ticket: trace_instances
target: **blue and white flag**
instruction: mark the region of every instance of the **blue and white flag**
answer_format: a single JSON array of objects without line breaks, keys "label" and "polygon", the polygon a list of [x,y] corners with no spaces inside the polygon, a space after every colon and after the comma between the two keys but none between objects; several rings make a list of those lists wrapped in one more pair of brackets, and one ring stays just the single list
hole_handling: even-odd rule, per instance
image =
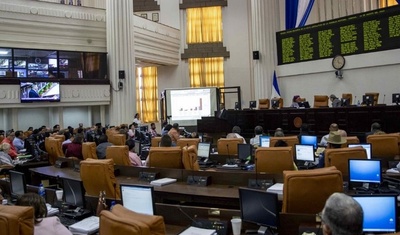
[{"label": "blue and white flag", "polygon": [[274,71],[273,77],[272,88],[271,99],[275,98],[279,98],[281,97],[278,81],[276,74],[276,71]]},{"label": "blue and white flag", "polygon": [[290,29],[304,26],[308,18],[312,8],[315,0],[286,0],[286,29]]}]

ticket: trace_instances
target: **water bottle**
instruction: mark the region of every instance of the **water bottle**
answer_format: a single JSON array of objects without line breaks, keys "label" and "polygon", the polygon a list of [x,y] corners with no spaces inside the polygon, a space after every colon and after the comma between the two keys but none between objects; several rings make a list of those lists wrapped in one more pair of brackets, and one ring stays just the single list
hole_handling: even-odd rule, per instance
[{"label": "water bottle", "polygon": [[111,201],[110,210],[111,212],[116,203],[115,201]]},{"label": "water bottle", "polygon": [[45,200],[46,194],[45,196],[46,192],[45,194],[45,189],[42,183],[41,185],[40,183],[38,192],[39,196],[43,197]]}]

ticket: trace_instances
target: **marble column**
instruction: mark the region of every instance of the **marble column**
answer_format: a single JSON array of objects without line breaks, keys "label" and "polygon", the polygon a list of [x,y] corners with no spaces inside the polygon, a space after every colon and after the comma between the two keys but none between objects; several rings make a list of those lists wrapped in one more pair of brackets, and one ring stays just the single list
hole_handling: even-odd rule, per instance
[{"label": "marble column", "polygon": [[[133,4],[133,0],[106,0],[107,42],[108,64],[111,87],[111,104],[109,109],[110,123],[112,125],[118,125],[124,123],[131,123],[135,112],[136,112],[136,89],[135,66],[134,43],[134,27]],[[125,71],[125,79],[119,79],[119,71]]]},{"label": "marble column", "polygon": [[260,56],[260,60],[253,60],[253,82],[255,99],[257,100],[263,98],[271,98],[272,80],[273,73],[277,65],[276,37],[275,35],[276,31],[279,31],[279,7],[278,0],[271,0],[267,1],[263,0],[251,0],[251,19],[252,41],[252,51],[259,51]]}]

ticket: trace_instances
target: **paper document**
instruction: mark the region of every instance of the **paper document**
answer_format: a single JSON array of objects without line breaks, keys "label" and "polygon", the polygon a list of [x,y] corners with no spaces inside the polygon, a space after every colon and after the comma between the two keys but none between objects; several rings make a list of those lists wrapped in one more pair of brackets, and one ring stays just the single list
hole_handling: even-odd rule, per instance
[{"label": "paper document", "polygon": [[99,217],[95,216],[91,216],[91,217],[86,218],[70,226],[69,225],[69,229],[74,235],[81,234],[91,234],[99,230]]},{"label": "paper document", "polygon": [[176,179],[170,178],[161,178],[163,179],[154,180],[149,183],[152,185],[158,186],[162,186],[164,185],[173,183],[177,181]]},{"label": "paper document", "polygon": [[180,233],[180,235],[211,235],[216,234],[216,230],[214,229],[207,229],[195,227],[192,226],[188,228],[187,229]]},{"label": "paper document", "polygon": [[273,185],[267,189],[267,192],[275,193],[279,195],[283,195],[283,184],[281,183],[277,183]]}]

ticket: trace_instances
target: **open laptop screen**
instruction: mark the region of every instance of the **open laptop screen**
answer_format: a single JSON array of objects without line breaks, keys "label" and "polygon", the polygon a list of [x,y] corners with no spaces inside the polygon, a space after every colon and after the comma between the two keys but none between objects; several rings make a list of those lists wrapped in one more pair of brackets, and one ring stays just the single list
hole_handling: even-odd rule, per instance
[{"label": "open laptop screen", "polygon": [[210,153],[211,144],[209,143],[204,142],[200,142],[198,145],[198,157],[204,158],[208,158]]},{"label": "open laptop screen", "polygon": [[154,215],[155,211],[154,194],[154,190],[152,186],[139,185],[135,185],[121,184],[120,187],[121,191],[121,195],[122,205],[126,208],[135,212],[150,215]]},{"label": "open laptop screen", "polygon": [[314,152],[314,146],[312,145],[306,145],[300,144],[302,145],[297,144],[296,146],[295,144],[295,152],[296,160],[299,161],[304,161],[313,162],[315,161]]},{"label": "open laptop screen", "polygon": [[262,147],[270,147],[270,136],[260,136],[260,142],[259,146]]},{"label": "open laptop screen", "polygon": [[360,146],[364,148],[366,151],[368,160],[369,159],[371,159],[371,151],[372,153],[371,144],[369,143],[365,144],[348,144],[348,147],[356,147]]},{"label": "open laptop screen", "polygon": [[316,150],[317,147],[317,136],[311,136],[305,135],[301,135],[301,138],[300,143],[303,145],[313,145]]},{"label": "open laptop screen", "polygon": [[373,159],[349,159],[349,180],[351,184],[351,182],[372,183],[381,183],[381,161],[377,159],[371,160]]},{"label": "open laptop screen", "polygon": [[238,144],[238,158],[242,160],[251,160],[252,153],[253,147],[251,144]]}]

